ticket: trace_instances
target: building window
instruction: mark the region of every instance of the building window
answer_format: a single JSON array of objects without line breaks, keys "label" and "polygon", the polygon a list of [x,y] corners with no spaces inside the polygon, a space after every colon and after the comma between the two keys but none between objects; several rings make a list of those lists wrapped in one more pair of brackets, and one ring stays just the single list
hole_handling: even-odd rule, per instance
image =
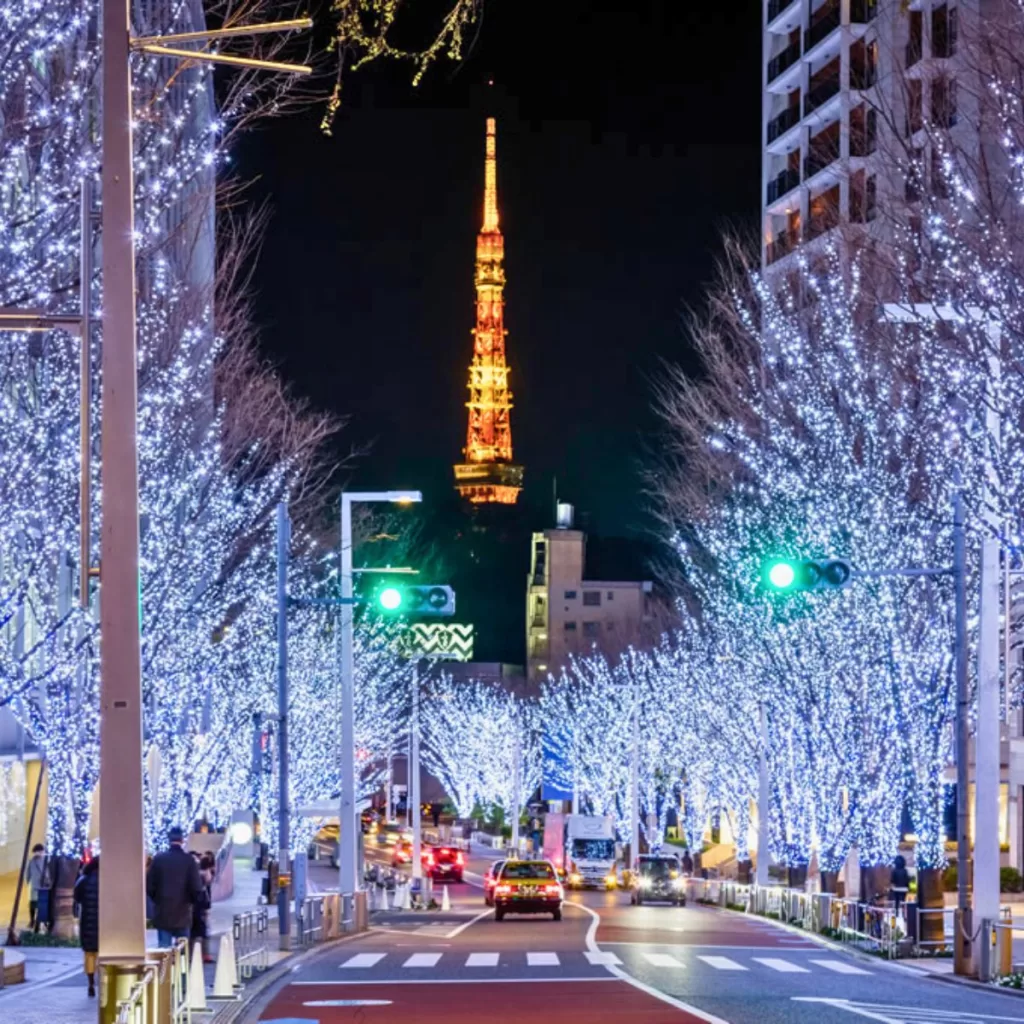
[{"label": "building window", "polygon": [[565,600],[575,600],[577,596],[577,592],[574,590],[566,590],[564,596]]},{"label": "building window", "polygon": [[600,622],[583,622],[583,633],[585,637],[594,638],[600,636]]},{"label": "building window", "polygon": [[958,119],[957,110],[956,83],[950,77],[941,76],[933,79],[931,96],[932,108],[932,118],[937,125],[943,128],[951,128],[956,125]]},{"label": "building window", "polygon": [[609,602],[610,601],[614,599],[614,592],[609,590],[606,594],[606,598]]},{"label": "building window", "polygon": [[615,627],[615,623],[612,619],[606,622],[606,629],[609,631],[613,631]]},{"label": "building window", "polygon": [[922,83],[920,79],[915,79],[908,82],[907,102],[906,135],[911,136],[923,127]]},{"label": "building window", "polygon": [[566,621],[564,624],[565,631],[576,631],[576,621]]},{"label": "building window", "polygon": [[583,596],[583,606],[601,606],[601,593],[598,591],[584,591]]}]

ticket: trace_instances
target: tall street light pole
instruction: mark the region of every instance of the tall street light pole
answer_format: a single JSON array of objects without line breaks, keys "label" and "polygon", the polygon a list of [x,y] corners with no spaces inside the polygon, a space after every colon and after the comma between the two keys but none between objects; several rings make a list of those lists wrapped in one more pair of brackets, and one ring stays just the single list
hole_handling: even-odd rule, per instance
[{"label": "tall street light pole", "polygon": [[345,929],[355,929],[355,899],[361,887],[358,875],[358,822],[356,808],[357,801],[355,771],[354,706],[354,645],[352,529],[352,506],[356,503],[412,503],[422,501],[421,491],[386,491],[382,492],[342,492],[341,499],[339,566],[341,607],[339,634],[341,743],[339,752],[341,788],[339,822],[339,885],[343,906],[342,919]]},{"label": "tall street light pole", "polygon": [[282,501],[277,508],[277,568],[278,712],[279,791],[278,810],[278,869],[280,882],[277,895],[279,935],[279,949],[286,950],[291,949],[291,930],[289,888],[286,879],[290,878],[290,818],[291,814],[289,772],[289,690],[287,644],[288,636],[287,610],[288,606],[287,583],[291,526],[286,504]]}]

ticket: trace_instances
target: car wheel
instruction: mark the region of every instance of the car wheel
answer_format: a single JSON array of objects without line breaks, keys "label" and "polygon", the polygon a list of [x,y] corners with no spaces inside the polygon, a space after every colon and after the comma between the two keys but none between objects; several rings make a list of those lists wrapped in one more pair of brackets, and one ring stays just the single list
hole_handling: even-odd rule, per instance
[{"label": "car wheel", "polygon": [[498,907],[495,910],[495,920],[499,922],[502,921],[505,915],[505,911],[504,908]]},{"label": "car wheel", "polygon": [[553,920],[557,922],[562,920],[562,913],[561,909],[558,909],[552,912]]}]

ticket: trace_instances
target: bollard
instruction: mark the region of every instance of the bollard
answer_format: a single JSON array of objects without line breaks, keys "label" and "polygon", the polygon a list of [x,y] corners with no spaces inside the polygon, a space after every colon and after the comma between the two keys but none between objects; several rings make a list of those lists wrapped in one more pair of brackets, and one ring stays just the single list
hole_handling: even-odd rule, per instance
[{"label": "bollard", "polygon": [[208,1009],[206,1001],[204,972],[200,945],[197,941],[192,948],[191,965],[189,979],[189,1009],[193,1011],[206,1012]]},{"label": "bollard", "polygon": [[448,887],[446,885],[443,889],[441,908],[442,912],[449,911],[451,910],[450,896]]}]

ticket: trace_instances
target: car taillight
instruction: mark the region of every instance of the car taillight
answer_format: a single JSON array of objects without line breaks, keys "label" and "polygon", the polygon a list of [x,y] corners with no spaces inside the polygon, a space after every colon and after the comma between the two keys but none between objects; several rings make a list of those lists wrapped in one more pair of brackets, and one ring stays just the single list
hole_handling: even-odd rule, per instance
[{"label": "car taillight", "polygon": [[428,866],[432,866],[434,861],[433,855],[428,852],[424,854],[424,861]]},{"label": "car taillight", "polygon": [[463,866],[465,862],[463,854],[461,851],[456,854],[456,865]]},{"label": "car taillight", "polygon": [[496,893],[501,894],[507,894],[511,893],[511,886],[506,884],[496,885]]},{"label": "car taillight", "polygon": [[556,884],[548,884],[543,887],[544,892],[549,895],[556,895],[560,894],[560,887]]}]

